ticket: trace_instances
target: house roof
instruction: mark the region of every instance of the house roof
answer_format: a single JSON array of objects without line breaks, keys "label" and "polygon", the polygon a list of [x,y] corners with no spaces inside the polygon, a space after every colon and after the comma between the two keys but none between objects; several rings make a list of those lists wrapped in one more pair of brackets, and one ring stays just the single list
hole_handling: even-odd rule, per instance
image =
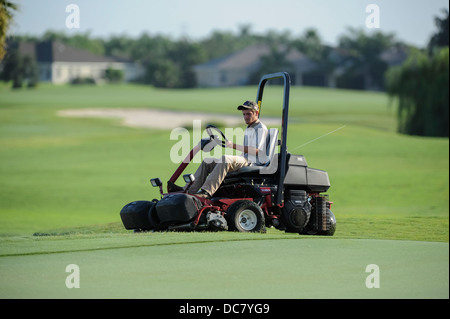
[{"label": "house roof", "polygon": [[34,44],[35,43],[19,43],[19,50],[22,55],[28,55],[35,59],[38,62],[104,62],[108,63],[119,62],[128,62],[128,61],[121,59],[99,55],[89,52],[90,51],[75,48],[56,41],[47,41]]},{"label": "house roof", "polygon": [[[220,70],[242,69],[249,70],[254,70],[259,66],[261,57],[268,55],[270,53],[270,49],[269,45],[259,44],[250,46],[240,51],[221,58],[211,60],[205,63],[194,66],[197,69],[203,69],[212,68]],[[314,63],[302,53],[294,49],[290,49],[286,57],[286,59],[296,68],[309,69],[314,67]]]}]

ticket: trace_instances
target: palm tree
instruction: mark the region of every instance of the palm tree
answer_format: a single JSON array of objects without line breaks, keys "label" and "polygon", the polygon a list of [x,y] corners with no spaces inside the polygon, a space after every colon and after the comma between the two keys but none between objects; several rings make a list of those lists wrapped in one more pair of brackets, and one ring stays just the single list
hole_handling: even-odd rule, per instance
[{"label": "palm tree", "polygon": [[2,60],[6,53],[5,44],[6,39],[6,35],[10,22],[12,18],[12,11],[18,9],[17,5],[9,1],[5,0],[0,0],[0,61]]}]

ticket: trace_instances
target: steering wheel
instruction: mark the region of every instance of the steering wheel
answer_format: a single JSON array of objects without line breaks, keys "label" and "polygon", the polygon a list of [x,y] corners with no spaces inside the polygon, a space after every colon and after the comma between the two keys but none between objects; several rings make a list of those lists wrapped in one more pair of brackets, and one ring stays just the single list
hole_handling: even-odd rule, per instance
[{"label": "steering wheel", "polygon": [[[228,140],[223,132],[213,125],[207,125],[206,128],[206,130],[211,139],[214,140],[220,145],[224,148],[226,147],[226,142],[228,142]],[[216,134],[215,136],[212,131],[212,130],[214,130],[219,133],[222,138],[221,140]]]}]

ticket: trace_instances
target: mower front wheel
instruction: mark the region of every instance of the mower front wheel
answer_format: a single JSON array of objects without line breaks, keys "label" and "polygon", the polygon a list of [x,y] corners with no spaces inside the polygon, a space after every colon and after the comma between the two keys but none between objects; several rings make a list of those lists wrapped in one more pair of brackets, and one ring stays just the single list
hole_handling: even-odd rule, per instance
[{"label": "mower front wheel", "polygon": [[255,203],[251,201],[247,200],[241,200],[232,204],[228,209],[225,216],[230,230],[242,232],[265,232],[265,227],[264,216],[262,211],[260,207]]}]

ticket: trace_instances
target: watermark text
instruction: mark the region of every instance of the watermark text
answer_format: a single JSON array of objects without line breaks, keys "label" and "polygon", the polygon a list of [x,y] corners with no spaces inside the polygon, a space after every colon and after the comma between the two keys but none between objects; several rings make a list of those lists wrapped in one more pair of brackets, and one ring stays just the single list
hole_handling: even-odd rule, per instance
[{"label": "watermark text", "polygon": [[376,28],[376,29],[380,28],[380,9],[378,5],[374,4],[369,4],[368,6],[367,4],[365,11],[370,14],[366,17],[365,23],[366,27],[370,29]]},{"label": "watermark text", "polygon": [[70,4],[66,6],[65,11],[65,12],[70,14],[66,17],[65,24],[68,29],[79,29],[80,27],[80,10],[78,5],[74,4]]},{"label": "watermark text", "polygon": [[78,265],[76,264],[69,264],[68,266],[67,264],[65,271],[70,274],[67,276],[65,281],[66,287],[70,289],[75,288],[80,288],[80,269]]}]

